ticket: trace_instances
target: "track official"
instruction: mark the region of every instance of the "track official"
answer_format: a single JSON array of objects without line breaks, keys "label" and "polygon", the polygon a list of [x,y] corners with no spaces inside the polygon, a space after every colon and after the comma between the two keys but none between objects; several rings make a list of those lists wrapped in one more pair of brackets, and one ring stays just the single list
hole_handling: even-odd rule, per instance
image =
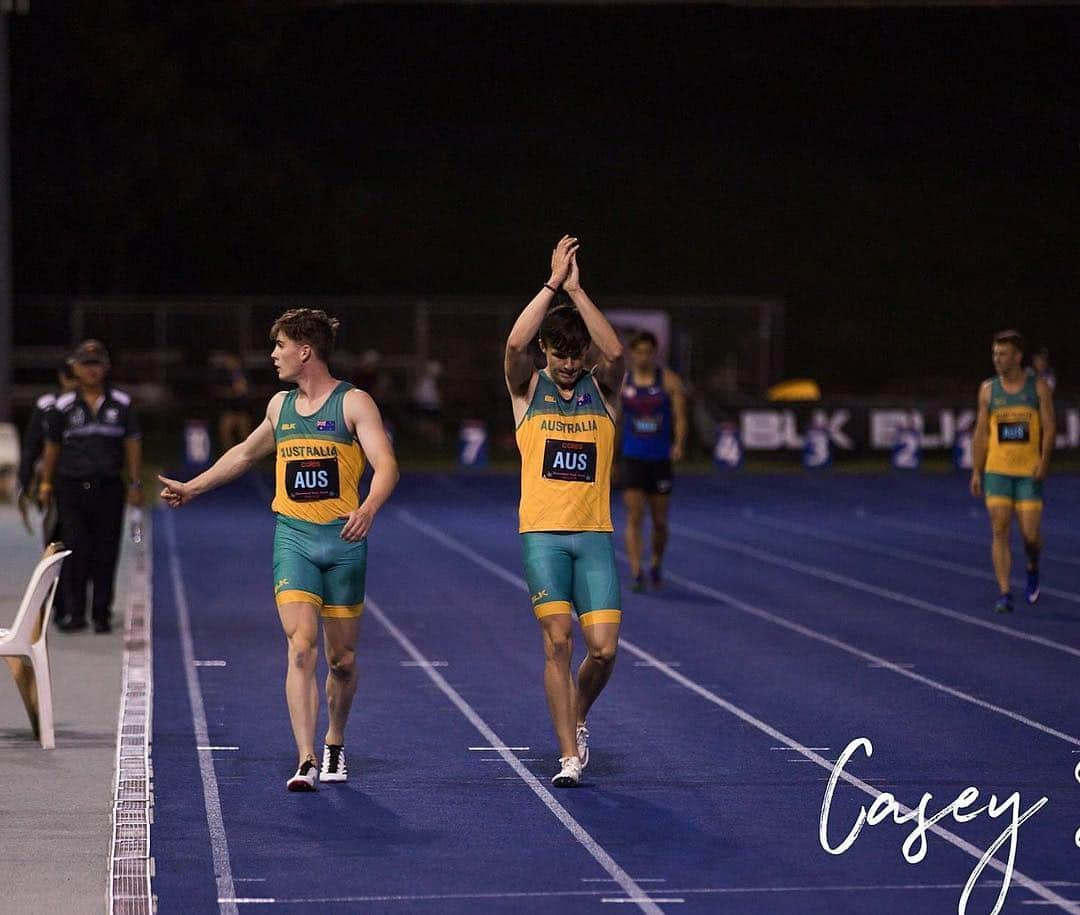
[{"label": "track official", "polygon": [[56,623],[62,631],[86,629],[87,584],[92,584],[92,614],[95,632],[110,632],[116,566],[119,554],[125,502],[139,507],[143,504],[141,430],[130,396],[106,383],[110,360],[102,342],[87,339],[76,348],[69,359],[78,387],[58,397],[46,420],[46,440],[38,496],[44,508],[54,498],[58,509],[60,538],[73,552],[64,565],[61,575],[65,614]]}]

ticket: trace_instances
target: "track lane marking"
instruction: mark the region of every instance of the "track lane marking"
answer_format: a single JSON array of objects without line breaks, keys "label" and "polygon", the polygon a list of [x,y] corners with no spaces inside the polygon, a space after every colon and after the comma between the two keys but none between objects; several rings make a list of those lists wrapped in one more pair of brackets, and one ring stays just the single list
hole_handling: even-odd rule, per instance
[{"label": "track lane marking", "polygon": [[[936,558],[909,550],[889,547],[841,534],[827,533],[818,528],[744,510],[739,516],[752,523],[803,536],[810,536],[815,539],[844,546],[850,546],[861,550],[890,558],[912,562],[986,581],[996,582],[995,575],[990,571]],[[1044,594],[1056,597],[1075,603],[1080,603],[1080,593],[1044,586],[1040,590]],[[1014,575],[1011,581],[1014,586],[1022,587],[1026,580]]]},{"label": "track lane marking", "polygon": [[[861,516],[879,525],[915,533],[926,533],[952,540],[957,540],[985,547],[989,544],[989,539],[985,537],[980,537],[960,531],[946,530],[938,527],[894,519],[879,515],[865,513]],[[1073,556],[1044,549],[1041,556],[1066,564],[1080,566],[1080,560]]]},{"label": "track lane marking", "polygon": [[[634,898],[642,911],[654,915],[662,915],[663,910],[646,896],[645,892],[610,855],[580,824],[539,780],[506,746],[499,736],[437,670],[428,664],[420,663],[418,666],[484,738],[490,745],[487,749],[496,751],[559,821],[590,854],[629,897]],[[419,663],[427,660],[411,641],[388,617],[369,595],[365,600],[365,607],[410,657]]]},{"label": "track lane marking", "polygon": [[231,901],[235,895],[234,883],[231,870],[228,839],[223,820],[215,770],[203,700],[195,665],[195,657],[189,610],[178,549],[173,515],[167,511],[162,514],[174,597],[177,607],[177,621],[184,663],[183,667],[191,709],[194,730],[215,874],[219,910],[222,915],[237,915],[236,903]]},{"label": "track lane marking", "polygon": [[683,526],[672,524],[669,529],[678,536],[737,553],[774,565],[910,606],[1002,634],[1015,639],[1026,641],[1079,657],[1080,649],[1039,636],[993,623],[892,590],[879,587],[814,565],[786,559],[773,553]]},{"label": "track lane marking", "polygon": [[[684,687],[754,728],[788,747],[832,774],[834,763],[762,720],[692,680],[627,639],[620,638],[620,646],[639,659],[651,662],[656,669]],[[403,509],[396,509],[396,516],[410,526],[513,585],[528,594],[528,585],[523,579],[457,541]],[[1075,915],[1080,915],[1080,906],[1062,897],[1045,885],[1014,868],[1011,874],[1012,882],[1026,889],[1034,895]],[[985,851],[936,823],[926,829],[980,862]],[[883,792],[841,768],[839,778],[876,800]],[[985,865],[1003,875],[1007,874],[1007,867],[992,856]],[[914,819],[915,810],[897,801],[896,805],[903,814]],[[439,676],[435,671],[427,670],[428,676]],[[1080,743],[1067,735],[1062,735],[1067,740]],[[903,671],[904,675],[919,676],[907,671]]]}]

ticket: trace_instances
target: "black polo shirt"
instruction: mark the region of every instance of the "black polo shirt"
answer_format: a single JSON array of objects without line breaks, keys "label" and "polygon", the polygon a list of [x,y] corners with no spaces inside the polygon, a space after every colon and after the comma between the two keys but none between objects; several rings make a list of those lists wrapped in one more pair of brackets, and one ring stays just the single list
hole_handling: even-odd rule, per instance
[{"label": "black polo shirt", "polygon": [[118,389],[106,388],[103,402],[96,414],[77,391],[70,391],[58,397],[53,408],[46,416],[46,440],[62,445],[56,475],[67,478],[84,479],[119,477],[124,469],[124,439],[142,437],[137,417],[129,395]]}]

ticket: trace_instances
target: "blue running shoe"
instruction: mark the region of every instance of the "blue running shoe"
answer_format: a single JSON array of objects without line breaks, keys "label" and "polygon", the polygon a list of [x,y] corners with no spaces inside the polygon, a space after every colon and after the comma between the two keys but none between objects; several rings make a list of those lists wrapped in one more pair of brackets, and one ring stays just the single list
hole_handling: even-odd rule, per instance
[{"label": "blue running shoe", "polygon": [[1027,570],[1027,579],[1025,591],[1025,599],[1028,604],[1035,604],[1038,600],[1040,595],[1039,576],[1038,569],[1032,570]]},{"label": "blue running shoe", "polygon": [[1014,608],[1011,594],[1007,593],[1001,595],[994,607],[994,612],[1001,614],[1013,612]]}]

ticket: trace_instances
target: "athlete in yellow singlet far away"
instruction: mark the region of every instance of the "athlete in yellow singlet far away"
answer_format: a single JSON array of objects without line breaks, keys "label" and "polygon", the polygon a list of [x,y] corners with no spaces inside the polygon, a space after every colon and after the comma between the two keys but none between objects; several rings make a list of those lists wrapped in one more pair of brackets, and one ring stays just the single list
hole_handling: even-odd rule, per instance
[{"label": "athlete in yellow singlet far away", "polygon": [[[397,463],[376,405],[368,394],[331,376],[327,365],[339,322],[321,310],[293,309],[280,316],[271,328],[272,354],[279,380],[296,384],[296,389],[273,395],[262,422],[244,441],[228,450],[212,467],[186,483],[162,477],[161,500],[174,509],[246,472],[260,459],[276,453],[276,488],[272,507],[277,517],[274,544],[274,590],[279,616],[287,641],[286,697],[300,764],[285,786],[291,791],[315,791],[317,775],[322,782],[345,782],[344,732],[356,687],[356,645],[364,598],[368,533],[375,517],[398,481]],[[320,765],[313,746],[320,699],[315,680],[320,616],[329,671],[325,686],[329,721]],[[367,461],[374,471],[367,497],[360,501],[359,482]]]},{"label": "athlete in yellow singlet far away", "polygon": [[[623,350],[615,331],[581,286],[575,237],[563,236],[552,253],[550,278],[518,317],[507,340],[504,365],[521,455],[521,490],[519,526],[533,611],[542,629],[545,655],[544,686],[560,752],[560,770],[551,781],[558,787],[578,786],[589,755],[586,716],[611,675],[617,650],[621,615],[619,587],[612,542],[610,488],[615,436],[614,407],[624,373]],[[572,653],[572,612],[577,614],[588,650],[575,679],[570,668]],[[538,338],[547,365],[537,371],[529,345]],[[597,361],[586,370],[585,360],[592,347],[598,352]]]},{"label": "athlete in yellow singlet far away", "polygon": [[993,335],[992,359],[996,375],[981,384],[978,395],[978,411],[973,443],[973,468],[970,484],[972,496],[984,496],[992,528],[992,559],[1000,595],[994,609],[1000,613],[1012,612],[1010,532],[1012,517],[1015,512],[1023,540],[1027,561],[1026,601],[1033,605],[1039,598],[1039,561],[1042,548],[1041,521],[1043,502],[1042,485],[1047,475],[1056,429],[1051,390],[1044,380],[1023,369],[1024,339],[1016,330],[1006,330]]}]

